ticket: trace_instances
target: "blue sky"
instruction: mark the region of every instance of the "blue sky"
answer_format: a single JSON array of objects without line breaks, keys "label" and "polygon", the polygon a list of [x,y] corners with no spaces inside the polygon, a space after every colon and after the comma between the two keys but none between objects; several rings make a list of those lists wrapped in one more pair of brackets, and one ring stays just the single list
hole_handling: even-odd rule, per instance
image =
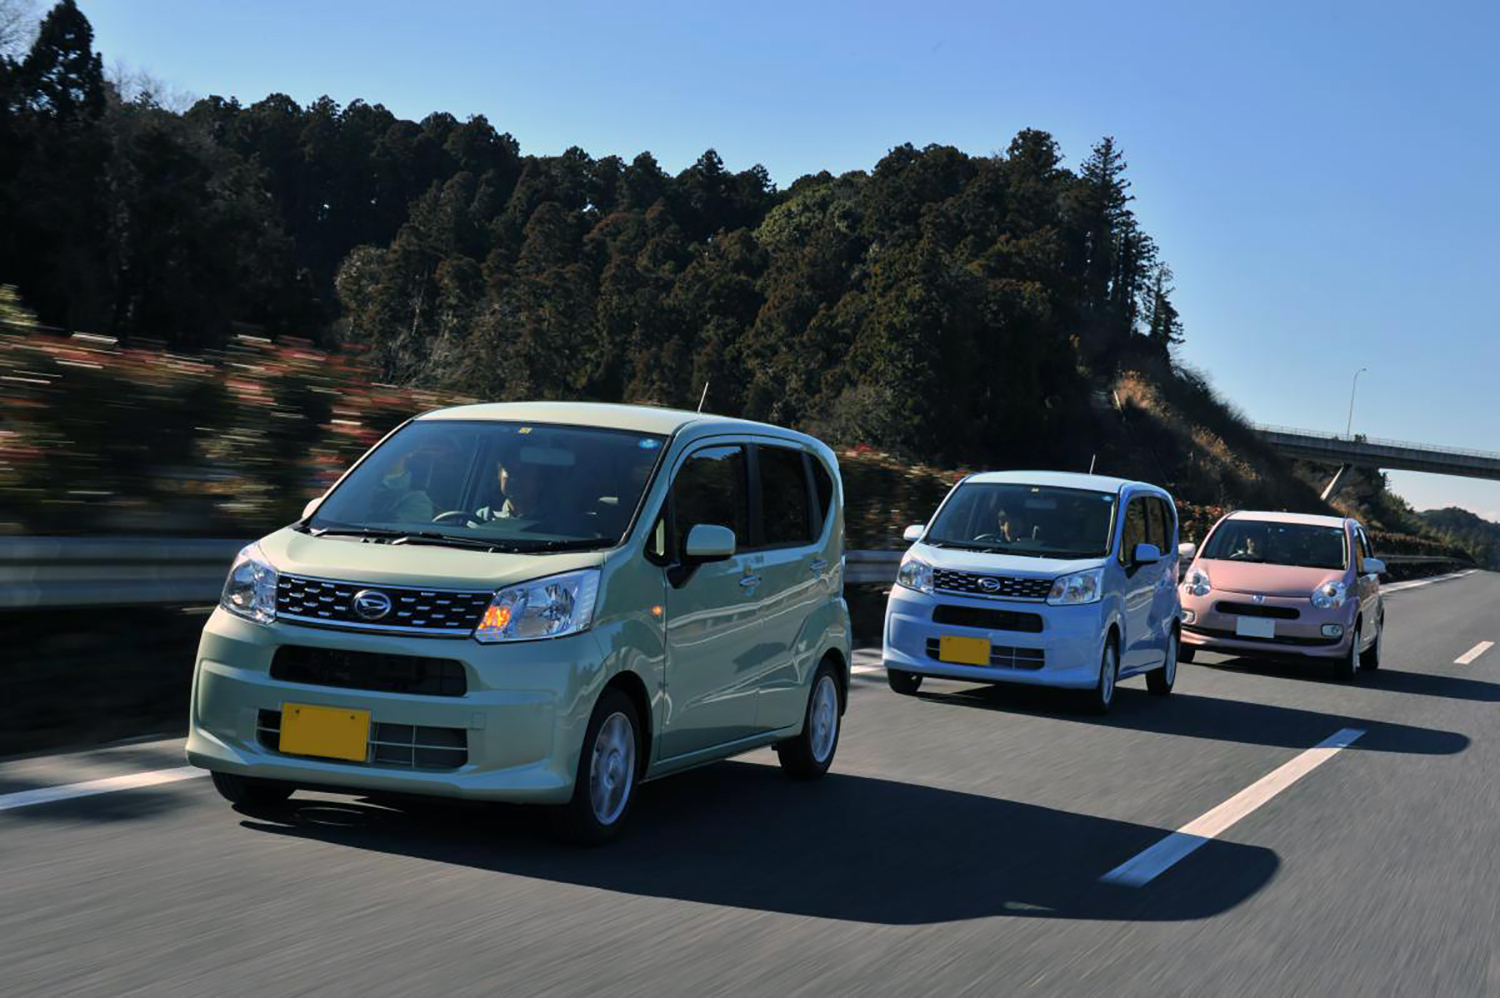
[{"label": "blue sky", "polygon": [[[107,64],[121,61],[196,95],[234,95],[249,103],[277,90],[305,103],[321,95],[383,103],[400,116],[483,114],[533,154],[579,145],[595,156],[651,151],[674,172],[713,146],[733,170],[762,162],[782,187],[808,171],[868,169],[894,144],[950,143],[976,155],[998,151],[1024,126],[1050,130],[1075,166],[1099,136],[1114,134],[1129,160],[1138,214],[1177,274],[1177,298],[1189,339],[1182,352],[1253,420],[1343,431],[1353,371],[1362,366],[1354,429],[1374,436],[1500,451],[1495,384],[1500,365],[1500,322],[1494,305],[1500,229],[1500,59],[1500,5],[1347,3],[780,3],[570,3],[208,2],[204,0],[81,0]],[[1419,508],[1457,503],[1500,521],[1500,484],[1396,472],[1392,483]]]}]

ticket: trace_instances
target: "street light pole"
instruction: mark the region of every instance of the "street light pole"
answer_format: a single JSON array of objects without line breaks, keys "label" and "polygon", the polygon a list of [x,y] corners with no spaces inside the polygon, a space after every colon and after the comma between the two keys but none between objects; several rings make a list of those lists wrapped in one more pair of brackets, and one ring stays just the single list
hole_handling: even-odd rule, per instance
[{"label": "street light pole", "polygon": [[1368,368],[1362,367],[1354,375],[1351,391],[1348,420],[1346,424],[1346,437],[1352,436],[1352,416],[1357,388],[1358,378],[1361,374],[1366,372]]}]

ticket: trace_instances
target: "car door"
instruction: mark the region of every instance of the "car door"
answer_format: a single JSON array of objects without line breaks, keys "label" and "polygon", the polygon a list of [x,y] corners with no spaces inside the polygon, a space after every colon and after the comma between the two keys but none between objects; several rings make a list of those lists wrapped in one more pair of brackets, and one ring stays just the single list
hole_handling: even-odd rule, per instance
[{"label": "car door", "polygon": [[746,444],[736,442],[705,445],[687,453],[676,469],[666,509],[675,564],[666,569],[668,581],[665,611],[667,647],[666,690],[661,756],[664,760],[701,751],[755,734],[758,694],[752,647],[757,641],[752,562],[754,555],[740,552],[722,561],[687,567],[680,562],[687,534],[696,523],[723,525],[734,530],[738,543],[753,546],[749,497],[749,456]]},{"label": "car door", "polygon": [[762,581],[756,592],[759,640],[751,647],[759,670],[760,706],[759,725],[764,731],[793,725],[799,722],[806,703],[808,671],[814,664],[797,657],[811,655],[814,650],[796,647],[804,624],[826,590],[828,563],[817,543],[823,525],[815,507],[815,493],[806,452],[789,444],[762,442],[755,447],[753,466],[759,489],[752,491],[752,507],[760,528],[757,571]]},{"label": "car door", "polygon": [[1142,571],[1152,571],[1155,576],[1153,603],[1148,623],[1152,634],[1152,655],[1147,665],[1153,666],[1164,661],[1173,623],[1179,611],[1178,593],[1176,585],[1177,564],[1176,557],[1176,518],[1171,503],[1159,496],[1148,496],[1147,500],[1148,518],[1148,543],[1154,544],[1163,555],[1158,565],[1142,567]]},{"label": "car door", "polygon": [[1135,564],[1133,556],[1136,545],[1149,542],[1149,518],[1146,496],[1138,494],[1129,499],[1123,518],[1121,540],[1117,556],[1123,571],[1124,585],[1123,601],[1124,613],[1124,633],[1121,650],[1121,673],[1137,672],[1152,663],[1152,649],[1151,616],[1159,573],[1152,570],[1158,566]]},{"label": "car door", "polygon": [[1358,590],[1363,628],[1361,643],[1372,640],[1377,628],[1379,616],[1379,577],[1366,569],[1365,560],[1374,556],[1368,537],[1361,524],[1355,523],[1353,528],[1354,542],[1350,547],[1354,555],[1356,572],[1355,579]]}]

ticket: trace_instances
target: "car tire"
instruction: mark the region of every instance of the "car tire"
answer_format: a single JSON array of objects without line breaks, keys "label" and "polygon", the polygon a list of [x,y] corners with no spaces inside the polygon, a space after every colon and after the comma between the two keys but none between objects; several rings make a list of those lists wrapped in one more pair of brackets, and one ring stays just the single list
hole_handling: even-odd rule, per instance
[{"label": "car tire", "polygon": [[841,729],[843,702],[842,694],[832,663],[825,660],[814,675],[801,733],[793,738],[778,743],[775,747],[782,770],[788,777],[798,780],[814,780],[823,776],[830,767],[836,752]]},{"label": "car tire", "polygon": [[913,695],[917,693],[924,679],[921,674],[887,668],[887,674],[888,684],[892,690],[899,694],[906,695]]},{"label": "car tire", "polygon": [[1377,626],[1377,636],[1370,648],[1360,654],[1359,668],[1366,671],[1374,671],[1379,669],[1381,663],[1384,622],[1382,617]]},{"label": "car tire", "polygon": [[210,774],[214,787],[223,798],[232,804],[250,807],[264,807],[284,803],[296,789],[291,784],[259,778],[246,777],[229,773],[215,771]]},{"label": "car tire", "polygon": [[1177,660],[1180,664],[1185,663],[1192,664],[1195,659],[1196,649],[1189,646],[1179,644]]},{"label": "car tire", "polygon": [[1101,653],[1100,674],[1095,686],[1083,693],[1083,704],[1090,712],[1101,715],[1107,714],[1111,709],[1118,683],[1119,659],[1118,640],[1112,633],[1106,640]]},{"label": "car tire", "polygon": [[1345,656],[1338,661],[1335,667],[1335,674],[1337,679],[1344,682],[1352,682],[1357,676],[1362,658],[1362,654],[1359,648],[1362,621],[1356,620],[1351,638],[1349,649]]},{"label": "car tire", "polygon": [[1146,674],[1147,689],[1153,696],[1169,696],[1174,686],[1179,658],[1179,639],[1175,633],[1169,637],[1166,659],[1162,666]]},{"label": "car tire", "polygon": [[607,689],[596,704],[586,729],[571,800],[553,810],[554,828],[561,837],[580,845],[595,846],[607,843],[619,835],[633,806],[641,768],[640,718],[633,703],[620,689]]}]

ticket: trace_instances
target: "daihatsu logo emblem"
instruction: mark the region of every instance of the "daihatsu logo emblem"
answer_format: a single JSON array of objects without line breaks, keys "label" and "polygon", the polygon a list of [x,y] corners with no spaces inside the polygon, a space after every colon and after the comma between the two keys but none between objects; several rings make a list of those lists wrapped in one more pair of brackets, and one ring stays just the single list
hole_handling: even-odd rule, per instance
[{"label": "daihatsu logo emblem", "polygon": [[362,619],[369,621],[377,620],[387,615],[392,607],[392,602],[389,596],[379,591],[366,589],[358,592],[352,597],[352,607],[356,615]]},{"label": "daihatsu logo emblem", "polygon": [[1001,587],[1001,582],[997,579],[985,577],[979,580],[978,585],[983,590],[991,593],[999,591]]},{"label": "daihatsu logo emblem", "polygon": [[1263,604],[1266,598],[1263,594],[1254,594],[1252,598],[1254,603],[1259,604]]}]

